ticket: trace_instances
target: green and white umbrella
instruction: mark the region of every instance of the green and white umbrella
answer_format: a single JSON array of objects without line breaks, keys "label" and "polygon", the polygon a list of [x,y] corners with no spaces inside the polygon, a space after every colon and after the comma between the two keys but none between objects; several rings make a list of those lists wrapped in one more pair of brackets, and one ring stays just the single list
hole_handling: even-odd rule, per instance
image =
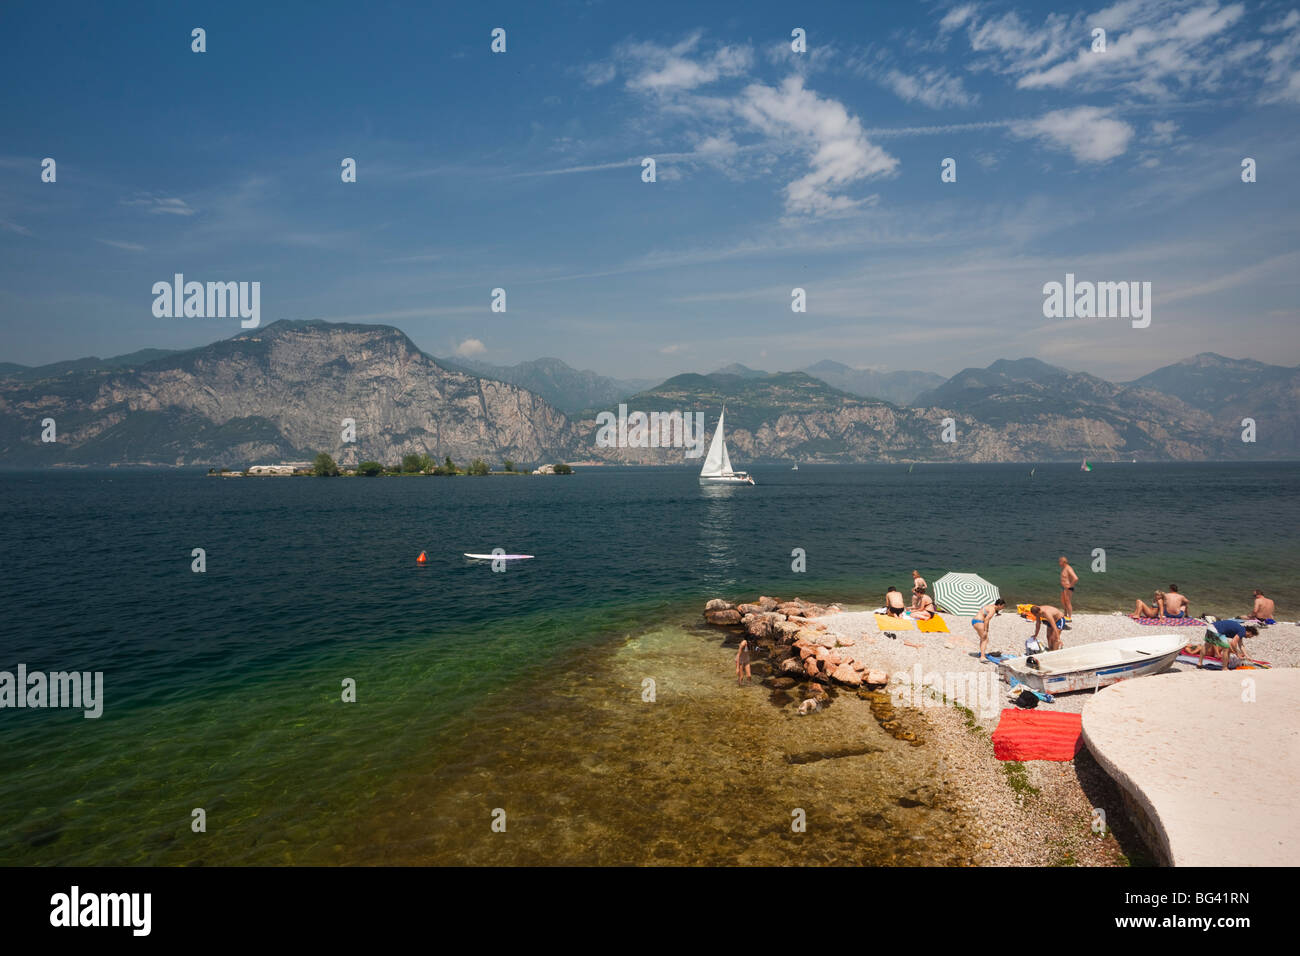
[{"label": "green and white umbrella", "polygon": [[933,583],[932,595],[939,609],[951,613],[978,616],[982,607],[995,601],[1001,595],[998,588],[977,574],[949,572]]}]

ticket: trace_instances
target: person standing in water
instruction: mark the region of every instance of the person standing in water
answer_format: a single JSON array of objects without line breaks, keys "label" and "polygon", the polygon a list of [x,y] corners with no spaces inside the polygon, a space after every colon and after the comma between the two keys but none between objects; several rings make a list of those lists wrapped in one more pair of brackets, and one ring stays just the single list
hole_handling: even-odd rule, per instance
[{"label": "person standing in water", "polygon": [[1074,588],[1080,578],[1070,565],[1066,556],[1062,555],[1058,560],[1060,571],[1061,599],[1064,610],[1064,620],[1068,623],[1072,618],[1072,601]]},{"label": "person standing in water", "polygon": [[738,687],[742,685],[744,680],[752,680],[750,661],[750,649],[747,639],[742,639],[738,651],[736,658],[736,665],[737,679]]},{"label": "person standing in water", "polygon": [[999,597],[992,604],[986,605],[981,609],[980,617],[971,619],[971,623],[980,640],[978,658],[982,662],[988,662],[989,627],[992,619],[1005,607],[1005,600]]}]

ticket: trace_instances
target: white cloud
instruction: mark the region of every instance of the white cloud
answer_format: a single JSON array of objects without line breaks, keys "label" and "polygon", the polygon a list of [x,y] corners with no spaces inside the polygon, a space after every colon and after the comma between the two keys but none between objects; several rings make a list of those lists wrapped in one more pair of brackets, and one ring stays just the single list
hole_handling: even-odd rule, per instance
[{"label": "white cloud", "polygon": [[1178,129],[1178,122],[1172,121],[1156,121],[1151,124],[1151,133],[1148,140],[1151,144],[1164,145],[1172,142]]},{"label": "white cloud", "polygon": [[471,338],[460,343],[455,350],[455,354],[462,357],[470,357],[486,353],[486,347],[479,339]]},{"label": "white cloud", "polygon": [[1111,110],[1094,107],[1077,107],[1050,112],[1036,119],[1018,122],[1012,125],[1011,132],[1018,137],[1038,140],[1052,147],[1069,151],[1077,161],[1094,163],[1105,162],[1124,153],[1134,133],[1133,127],[1124,121],[1115,119]]},{"label": "white cloud", "polygon": [[[1039,26],[1028,25],[1015,11],[984,18],[973,12],[963,20],[971,49],[985,57],[975,66],[1013,77],[1019,89],[1068,89],[1074,92],[1120,90],[1149,99],[1168,99],[1192,89],[1215,91],[1239,72],[1233,65],[1242,58],[1224,38],[1244,18],[1243,3],[1225,4],[1212,0],[1193,6],[1183,0],[1122,0],[1094,13],[1048,14]],[[1092,51],[1092,29],[1106,29],[1107,48],[1105,53]]]},{"label": "white cloud", "polygon": [[978,102],[978,94],[967,91],[961,78],[950,74],[940,69],[926,68],[910,75],[897,69],[889,69],[880,77],[883,83],[905,101],[918,102],[925,106],[935,109],[953,106],[968,107]]},{"label": "white cloud", "polygon": [[627,88],[636,91],[666,94],[694,89],[726,77],[733,77],[745,73],[753,63],[753,51],[747,46],[721,46],[711,53],[696,57],[688,56],[699,48],[702,34],[698,30],[670,48],[649,42],[629,44],[620,49],[618,58],[628,64]]},{"label": "white cloud", "polygon": [[810,152],[811,172],[787,184],[785,189],[787,210],[794,213],[817,215],[847,211],[862,202],[835,193],[846,186],[873,176],[893,173],[899,161],[868,140],[861,123],[836,100],[820,97],[813,91],[804,89],[802,77],[791,76],[776,88],[754,83],[746,88],[736,107],[740,116],[769,137],[793,144]]}]

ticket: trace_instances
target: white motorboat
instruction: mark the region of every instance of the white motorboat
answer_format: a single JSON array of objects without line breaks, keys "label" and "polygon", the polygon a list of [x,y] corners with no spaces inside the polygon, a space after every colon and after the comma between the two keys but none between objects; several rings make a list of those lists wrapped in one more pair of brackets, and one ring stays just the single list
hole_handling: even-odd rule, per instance
[{"label": "white motorboat", "polygon": [[1000,662],[999,669],[1004,676],[1012,676],[1032,689],[1047,694],[1097,689],[1119,681],[1160,672],[1168,668],[1188,641],[1188,635],[1166,635],[1124,638],[1050,651]]},{"label": "white motorboat", "polygon": [[724,429],[725,407],[724,405],[699,478],[700,482],[717,483],[746,484],[755,485],[753,479],[745,472],[733,471],[725,441]]}]

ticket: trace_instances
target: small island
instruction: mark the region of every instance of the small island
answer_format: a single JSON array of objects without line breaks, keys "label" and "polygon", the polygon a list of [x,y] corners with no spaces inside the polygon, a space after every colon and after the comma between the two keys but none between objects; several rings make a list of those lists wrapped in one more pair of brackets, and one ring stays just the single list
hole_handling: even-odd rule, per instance
[{"label": "small island", "polygon": [[476,458],[464,467],[456,465],[448,455],[440,464],[426,454],[406,454],[400,463],[388,465],[372,460],[363,460],[353,469],[341,468],[330,454],[321,451],[313,461],[288,462],[252,465],[244,470],[211,467],[206,474],[210,477],[290,477],[299,476],[322,477],[382,477],[438,476],[443,477],[464,475],[479,476],[502,475],[518,476],[537,475],[573,475],[573,467],[563,462],[538,465],[531,471],[509,459],[504,460],[501,470],[493,470],[483,458]]}]

